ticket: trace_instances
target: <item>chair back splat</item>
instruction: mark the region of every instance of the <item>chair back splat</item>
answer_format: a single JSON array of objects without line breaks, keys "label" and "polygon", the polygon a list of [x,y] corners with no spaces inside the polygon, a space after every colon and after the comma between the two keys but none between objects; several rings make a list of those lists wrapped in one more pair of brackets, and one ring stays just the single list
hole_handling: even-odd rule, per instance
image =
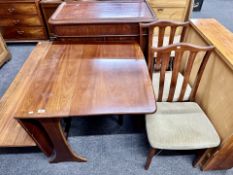
[{"label": "chair back splat", "polygon": [[[160,47],[164,46],[164,39],[167,38],[168,38],[168,44],[170,45],[174,43],[174,40],[175,36],[180,35],[179,42],[183,42],[184,37],[186,33],[187,29],[189,25],[189,22],[182,22],[170,21],[163,20],[159,21],[155,21],[150,23],[140,23],[140,44],[142,47],[144,39],[142,39],[146,36],[144,35],[145,31],[143,30],[148,30],[148,36],[147,34],[148,40],[148,56],[147,61],[148,59],[148,64],[152,61],[149,61],[155,57],[152,55],[150,50],[153,46],[153,36],[155,30],[157,29],[158,31],[157,37],[158,37],[157,45],[154,46],[155,47]],[[158,59],[157,58],[156,64],[158,65],[160,64],[160,60]],[[168,34],[165,30],[169,28],[170,28],[170,32]],[[181,32],[180,33],[176,32],[178,31],[178,27]],[[153,70],[148,70],[151,72],[154,70],[152,69]],[[150,65],[147,66],[151,67]]]},{"label": "chair back splat", "polygon": [[[171,52],[175,52],[175,56],[173,62],[173,67],[170,86],[169,93],[167,101],[172,102],[173,100],[176,87],[177,83],[178,75],[180,71],[181,64],[184,58],[185,58],[185,63],[186,63],[183,73],[184,77],[181,90],[180,92],[178,101],[183,101],[184,96],[189,80],[192,69],[193,64],[199,52],[205,52],[204,56],[202,60],[198,71],[196,75],[195,79],[189,99],[189,101],[194,101],[197,90],[203,73],[208,60],[211,53],[214,47],[210,46],[204,47],[197,46],[190,44],[185,43],[181,43],[179,44],[175,44],[164,47],[157,48],[155,47],[151,48],[153,54],[154,53],[156,52],[161,61],[160,77],[159,82],[159,88],[158,99],[157,101],[161,102],[162,100],[164,87],[165,75],[169,63]],[[184,57],[184,52],[189,52],[189,56],[188,57]],[[151,67],[154,63],[152,58],[151,62]]]}]

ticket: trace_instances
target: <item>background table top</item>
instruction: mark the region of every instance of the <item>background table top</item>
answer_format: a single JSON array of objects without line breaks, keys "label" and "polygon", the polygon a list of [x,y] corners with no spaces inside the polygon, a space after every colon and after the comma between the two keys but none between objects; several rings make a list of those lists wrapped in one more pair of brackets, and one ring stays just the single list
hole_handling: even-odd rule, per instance
[{"label": "background table top", "polygon": [[89,23],[93,24],[94,23],[117,22],[150,22],[156,19],[154,14],[152,10],[149,6],[146,1],[133,1],[129,2],[117,1],[113,2],[107,1],[94,1],[92,2],[65,2],[61,4],[52,16],[49,21],[49,23],[54,24],[72,24]]},{"label": "background table top", "polygon": [[21,118],[30,118],[58,117],[81,116],[111,114],[130,114],[153,113],[156,109],[155,104],[155,100],[152,87],[147,68],[142,52],[138,44],[99,44],[51,43],[46,47],[50,47],[47,52],[41,59],[33,72],[30,76],[30,80],[27,87],[24,91],[24,96],[15,116]]}]

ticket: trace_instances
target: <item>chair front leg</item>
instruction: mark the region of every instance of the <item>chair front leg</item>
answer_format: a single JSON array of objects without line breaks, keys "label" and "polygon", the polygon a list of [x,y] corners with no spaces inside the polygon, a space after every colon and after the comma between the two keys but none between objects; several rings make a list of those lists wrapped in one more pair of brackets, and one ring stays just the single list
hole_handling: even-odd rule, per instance
[{"label": "chair front leg", "polygon": [[156,152],[156,149],[151,147],[148,153],[148,154],[145,166],[145,170],[148,170],[151,163],[152,159]]}]

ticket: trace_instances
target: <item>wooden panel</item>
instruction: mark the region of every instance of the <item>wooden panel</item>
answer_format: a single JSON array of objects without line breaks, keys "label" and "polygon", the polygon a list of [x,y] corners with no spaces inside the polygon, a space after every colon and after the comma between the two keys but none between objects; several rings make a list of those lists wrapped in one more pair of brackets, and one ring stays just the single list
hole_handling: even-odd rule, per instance
[{"label": "wooden panel", "polygon": [[[40,3],[47,4],[49,4],[47,5],[58,3],[59,4],[64,0],[40,0]],[[72,0],[66,0],[69,1],[74,1]]]},{"label": "wooden panel", "polygon": [[197,101],[206,112],[209,117],[214,124],[222,138],[225,138],[230,135],[233,131],[233,122],[232,118],[233,114],[232,108],[233,104],[233,95],[232,91],[233,83],[233,72],[224,62],[217,54],[213,54],[211,57],[207,66],[197,94]]},{"label": "wooden panel", "polygon": [[[216,46],[217,51],[231,68],[233,69],[233,44],[232,46],[233,40],[233,33],[227,29],[222,25],[214,19],[202,19],[200,20],[191,20],[191,23],[192,25],[207,42],[211,43]],[[219,32],[220,30],[221,32],[221,33]]]},{"label": "wooden panel", "polygon": [[33,73],[41,57],[44,57],[50,47],[50,45],[47,41],[43,43],[39,43],[37,46],[26,61],[14,80],[6,92],[0,100],[0,136],[0,146],[3,147],[8,147],[35,146],[36,144],[21,126],[14,118],[15,113],[18,106],[23,96],[23,94],[27,88],[29,84],[30,77]]},{"label": "wooden panel", "polygon": [[225,141],[221,144],[221,147],[216,150],[217,154],[214,155],[209,159],[208,160],[203,167],[203,169],[208,170],[214,170],[229,169],[233,167],[232,163],[233,161],[233,135],[232,135],[227,138],[223,140]]},{"label": "wooden panel", "polygon": [[[185,42],[190,42],[194,44],[205,45],[214,45],[215,49],[214,53],[210,57],[210,58],[203,75],[199,88],[197,92],[197,96],[196,100],[201,107],[205,112],[217,130],[222,140],[221,146],[214,150],[207,150],[203,157],[205,157],[202,162],[201,165],[204,170],[224,169],[233,167],[233,160],[228,156],[232,156],[232,146],[233,142],[232,138],[233,132],[233,119],[232,121],[233,112],[232,108],[233,104],[233,90],[232,92],[233,82],[232,55],[232,45],[233,41],[232,34],[216,21],[212,19],[201,19],[197,20],[194,20],[192,25],[189,30],[186,37]],[[190,83],[193,84],[193,78],[196,73],[197,69],[196,67],[200,64],[201,59],[195,61],[194,68],[191,73],[191,79]]]},{"label": "wooden panel", "polygon": [[[191,28],[190,27],[188,31],[187,32],[187,36],[186,34],[187,38],[184,41],[184,42],[191,43],[201,46],[208,46],[209,44],[201,37],[200,36],[196,31]],[[204,55],[204,53],[198,53],[197,56],[196,61],[195,59],[194,65],[191,72],[189,83],[192,85],[193,85],[196,74],[197,74],[198,68],[199,67],[201,62]],[[185,65],[186,67],[186,61],[189,55],[188,53],[185,53],[186,60],[185,57],[182,62],[181,71],[182,73],[184,70]]]},{"label": "wooden panel", "polygon": [[10,3],[2,4],[1,2],[0,7],[1,7],[0,10],[0,15],[4,16],[8,15],[12,15],[21,14],[28,15],[37,14],[37,9],[35,3]]},{"label": "wooden panel", "polygon": [[[183,21],[187,21],[189,18],[190,14],[192,11],[192,0],[167,0],[169,1],[163,0],[150,0],[149,3],[152,7],[153,11],[155,12],[156,16],[159,20],[166,20]],[[180,35],[181,32],[179,28],[178,31],[176,34],[176,35]],[[169,31],[165,30],[165,35],[169,35]],[[156,31],[154,33],[155,36],[157,36]]]},{"label": "wooden panel", "polygon": [[25,26],[23,25],[30,26],[41,26],[42,24],[39,17],[35,15],[25,16],[27,15],[22,16],[24,15],[14,15],[14,17],[2,17],[2,19],[0,21],[0,26],[6,27],[7,26]]},{"label": "wooden panel", "polygon": [[128,2],[103,2],[97,1],[83,2],[79,1],[81,2],[69,3],[64,2],[60,5],[56,11],[52,16],[48,22],[54,25],[59,24],[65,25],[66,24],[97,23],[116,23],[131,22],[129,23],[136,22],[134,23],[143,22],[150,22],[156,19],[155,18],[154,14],[146,2],[142,1]]},{"label": "wooden panel", "polygon": [[0,35],[0,67],[7,61],[10,59],[10,54],[6,46],[1,34]]},{"label": "wooden panel", "polygon": [[54,32],[59,36],[69,36],[82,37],[87,36],[85,37],[92,36],[103,36],[122,35],[132,35],[137,36],[139,32],[139,29],[138,24],[85,24],[83,25],[75,25],[59,26],[55,26],[54,28]]},{"label": "wooden panel", "polygon": [[7,39],[46,39],[46,37],[45,28],[41,27],[13,27],[3,27],[1,28],[0,29],[1,33],[2,33],[4,38]]},{"label": "wooden panel", "polygon": [[156,14],[158,19],[163,20],[169,20],[184,21],[185,19],[185,15],[186,9],[184,8],[157,8],[153,7],[153,9],[155,13]]},{"label": "wooden panel", "polygon": [[148,1],[151,5],[153,7],[185,7],[187,4],[189,0],[148,0]]},{"label": "wooden panel", "polygon": [[193,0],[167,0],[150,0],[149,2],[155,12],[155,13],[158,18],[158,19],[165,20],[163,19],[170,20],[187,21],[190,17],[192,12],[192,8]]},{"label": "wooden panel", "polygon": [[[225,63],[224,58],[215,51],[211,56],[204,72],[197,95],[197,99],[200,104],[200,106],[204,108],[208,115],[213,121],[221,137],[225,138],[230,135],[233,131],[233,119],[232,121],[233,112],[230,107],[233,105],[233,98],[228,98],[229,96],[233,96],[233,92],[231,95],[231,89],[233,86],[233,72],[229,66]],[[198,33],[194,29],[190,29],[187,36],[189,37],[185,39],[185,42],[190,42],[194,44],[202,45],[203,46],[208,45]],[[194,81],[194,77],[197,72],[197,68],[202,60],[203,59],[197,59],[194,64],[193,70],[192,70],[190,79],[190,83],[193,84]],[[224,120],[220,116],[224,116]],[[199,55],[200,58],[203,55]],[[224,89],[223,85],[224,83]],[[202,33],[205,34],[207,33]]]},{"label": "wooden panel", "polygon": [[20,118],[29,118],[33,117],[38,118],[80,116],[111,114],[130,114],[153,113],[155,110],[155,100],[151,83],[145,60],[139,45],[137,44],[68,44],[53,43],[47,55],[40,62],[31,78],[31,82],[22,103],[19,107],[16,115]]},{"label": "wooden panel", "polygon": [[[197,101],[210,119],[214,125],[223,141],[227,139],[231,135],[233,134],[233,122],[232,118],[233,114],[232,108],[233,104],[233,95],[232,91],[233,83],[233,72],[217,53],[214,53],[211,57],[207,66],[197,94]],[[233,161],[229,162],[224,159],[229,159],[228,156],[230,156],[232,148],[228,149],[231,144],[232,146],[233,140],[231,139],[230,143],[222,147],[221,145],[219,152],[215,155],[216,154],[211,155],[214,156],[215,167],[211,165],[211,169],[218,169],[221,167],[221,169],[229,168],[233,167]],[[225,166],[222,160],[218,163],[219,155],[226,161]],[[209,168],[209,165],[204,163],[204,169]],[[220,166],[220,162],[222,165]]]}]

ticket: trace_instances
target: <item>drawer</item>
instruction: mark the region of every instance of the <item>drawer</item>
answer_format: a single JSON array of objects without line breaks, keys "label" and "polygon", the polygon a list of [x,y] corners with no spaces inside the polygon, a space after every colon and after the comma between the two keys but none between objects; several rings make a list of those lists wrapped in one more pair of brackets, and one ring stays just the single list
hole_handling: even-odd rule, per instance
[{"label": "drawer", "polygon": [[11,27],[2,27],[1,29],[0,27],[0,31],[2,34],[4,39],[11,39],[9,40],[20,39],[30,40],[34,39],[36,40],[39,39],[46,39],[46,37],[45,28],[41,27],[19,27],[15,28]]},{"label": "drawer", "polygon": [[184,21],[185,19],[185,13],[186,9],[184,8],[164,8],[160,7],[162,8],[153,8],[154,11],[158,19],[163,20],[173,20]]},{"label": "drawer", "polygon": [[36,3],[16,3],[12,4],[2,3],[0,5],[0,15],[5,16],[19,14],[28,15],[37,14],[37,8],[35,4]]},{"label": "drawer", "polygon": [[83,37],[104,36],[102,37],[109,36],[117,35],[120,36],[134,36],[138,35],[139,32],[138,25],[137,23],[123,24],[108,24],[102,23],[104,24],[94,24],[96,25],[91,24],[63,25],[56,25],[52,26],[53,28],[53,32],[57,35],[61,37]]},{"label": "drawer", "polygon": [[42,25],[41,21],[39,17],[35,15],[26,16],[22,15],[16,15],[11,17],[12,16],[3,17],[0,21],[0,26],[5,26],[3,27],[12,26],[40,26]]},{"label": "drawer", "polygon": [[191,0],[148,0],[149,4],[153,7],[185,7],[189,4],[187,3]]}]

